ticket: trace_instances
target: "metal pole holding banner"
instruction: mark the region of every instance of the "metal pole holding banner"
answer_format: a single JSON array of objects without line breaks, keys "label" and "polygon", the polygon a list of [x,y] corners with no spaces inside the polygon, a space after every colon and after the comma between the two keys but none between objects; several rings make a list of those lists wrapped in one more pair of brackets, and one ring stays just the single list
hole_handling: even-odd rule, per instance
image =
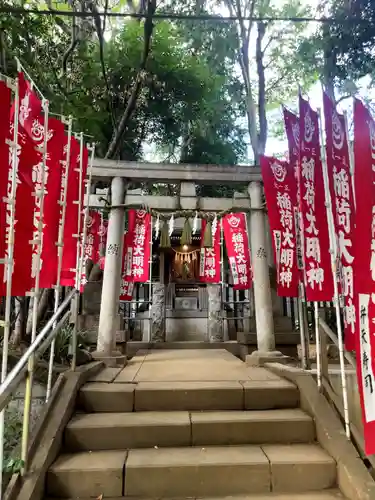
[{"label": "metal pole holding banner", "polygon": [[321,110],[318,108],[319,128],[321,147],[321,153],[323,170],[324,186],[327,212],[327,216],[330,240],[331,248],[331,265],[333,277],[334,291],[334,300],[336,317],[338,340],[339,351],[340,369],[342,389],[345,429],[347,438],[350,439],[350,431],[347,388],[345,366],[342,325],[341,321],[339,295],[337,277],[337,263],[338,253],[337,242],[333,218],[332,203],[329,187],[329,180],[328,176],[327,163],[323,141],[322,125]]},{"label": "metal pole holding banner", "polygon": [[[87,179],[83,180],[83,150],[84,146],[83,139],[83,133],[80,133],[80,155],[79,178],[78,222],[77,243],[75,278],[76,297],[75,298],[75,314],[74,325],[72,335],[72,359],[71,368],[74,372],[76,368],[77,348],[78,318],[81,281],[85,257],[85,249],[87,234],[87,224],[89,213],[89,198],[91,186],[92,172],[92,168],[95,150],[95,145],[88,146],[89,153],[91,153],[87,172]],[[86,187],[86,206],[83,211],[82,187],[85,183]],[[81,232],[81,220],[82,212],[84,215],[82,233]]]},{"label": "metal pole holding banner", "polygon": [[344,110],[343,117],[344,115],[345,130],[345,134],[347,139],[348,145],[349,158],[350,166],[349,164],[350,170],[351,182],[352,188],[354,207],[355,209],[356,207],[355,184],[355,179],[354,172],[355,168],[354,153],[354,148],[353,150],[354,143],[354,141],[352,145],[349,139],[349,133],[347,116],[347,112],[345,111]]},{"label": "metal pole holding banner", "polygon": [[303,309],[304,299],[304,287],[302,282],[300,282],[299,285],[298,309],[299,327],[300,331],[301,351],[301,361],[303,370],[307,370],[308,368],[307,352],[306,343],[305,321]]},{"label": "metal pole holding banner", "polygon": [[[62,187],[60,200],[58,202],[61,207],[61,214],[59,222],[59,229],[57,247],[58,247],[57,270],[57,276],[54,294],[54,312],[55,314],[60,304],[61,284],[61,279],[64,239],[64,233],[66,212],[68,184],[70,161],[72,127],[72,120],[71,116],[66,122],[65,117],[61,117],[62,122],[68,126],[66,152],[66,160],[60,160],[62,167],[62,180],[61,187]],[[50,396],[52,387],[53,367],[55,347],[55,338],[51,342],[50,351],[46,396],[46,402],[48,401]],[[56,328],[57,320],[56,320],[52,328]]]},{"label": "metal pole holding banner", "polygon": [[[223,224],[223,220],[221,217],[220,222],[220,267],[221,277],[220,281],[221,285],[221,301],[222,315],[221,313],[222,321],[222,334],[224,339],[225,325],[225,306],[224,308],[225,300],[225,292],[224,269],[224,235]],[[207,340],[210,341],[210,339]]]},{"label": "metal pole holding banner", "polygon": [[[149,319],[148,338],[148,342],[150,342],[151,344],[152,338],[152,274],[153,240],[153,218],[151,214],[150,221],[150,241],[149,245],[150,245],[149,269]],[[165,295],[164,297],[164,302],[165,300]],[[165,308],[165,303],[164,305],[164,310]],[[164,323],[164,327],[165,329],[165,325]]]},{"label": "metal pole holding banner", "polygon": [[[30,243],[36,247],[35,260],[33,259],[32,265],[35,276],[35,280],[34,289],[32,293],[33,299],[31,344],[35,341],[37,330],[37,318],[38,314],[40,273],[42,263],[41,258],[43,242],[44,197],[46,192],[47,172],[47,157],[48,135],[48,123],[49,103],[42,95],[42,108],[44,112],[44,131],[43,142],[42,165],[41,187],[40,191],[35,191],[34,196],[35,196],[34,223],[34,229],[36,237]],[[23,474],[27,471],[28,465],[27,461],[28,455],[29,434],[32,391],[35,358],[33,354],[29,360],[26,381],[24,407],[23,424],[21,454],[21,459],[23,463]],[[37,212],[39,216],[36,227],[35,225],[36,220],[35,217]]]},{"label": "metal pole holding banner", "polygon": [[314,304],[315,333],[316,343],[316,349],[317,371],[317,384],[319,389],[320,389],[322,384],[321,383],[322,376],[321,369],[321,353],[320,342],[319,321],[319,315],[318,302],[315,301]]},{"label": "metal pole holding banner", "polygon": [[[8,199],[2,201],[6,202],[7,218],[9,212],[9,220],[7,242],[7,252],[4,264],[6,271],[6,287],[5,310],[2,356],[1,377],[1,383],[3,383],[7,374],[9,341],[11,325],[11,309],[12,287],[12,280],[14,261],[14,250],[16,193],[18,174],[18,159],[17,155],[18,149],[19,107],[19,94],[18,79],[12,80],[6,78],[6,84],[14,92],[14,110],[13,139],[8,143],[11,154],[11,175],[7,177],[10,181],[10,194]],[[4,409],[0,413],[0,462],[1,466],[0,477],[0,497],[2,494],[3,479],[2,466],[4,459],[4,430],[5,432]]]}]

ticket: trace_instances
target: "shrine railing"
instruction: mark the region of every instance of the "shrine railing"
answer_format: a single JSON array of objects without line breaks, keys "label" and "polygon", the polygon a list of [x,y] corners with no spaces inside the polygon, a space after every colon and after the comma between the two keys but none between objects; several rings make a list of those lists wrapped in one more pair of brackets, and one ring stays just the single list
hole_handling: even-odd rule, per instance
[{"label": "shrine railing", "polygon": [[[56,311],[37,335],[34,342],[29,346],[9,372],[0,387],[0,439],[1,487],[2,491],[5,485],[4,474],[8,475],[14,472],[27,473],[31,454],[35,451],[37,443],[35,439],[31,442],[31,431],[34,437],[37,433],[34,427],[38,426],[37,418],[32,426],[31,416],[33,405],[33,388],[35,391],[36,372],[41,369],[40,360],[63,327],[69,322],[70,307],[78,292],[74,288],[66,297]],[[5,430],[6,426],[6,414],[9,410],[8,406],[10,402],[15,403],[15,396],[23,383],[25,385],[23,398],[18,397],[17,402],[20,418],[14,427],[19,434],[21,445],[17,444],[11,452],[9,457],[5,457],[4,453],[6,442]],[[47,402],[54,397],[56,387],[51,388],[53,380],[54,357],[50,356],[49,362],[44,362],[44,372],[48,373],[47,391],[41,402]],[[71,366],[74,371],[76,364],[77,340],[76,326],[70,331],[71,353]],[[3,346],[3,357],[8,357],[7,346]],[[19,441],[13,438],[17,436],[12,436],[14,443]],[[57,378],[56,384],[61,379]],[[63,371],[69,368],[66,366]]]},{"label": "shrine railing", "polygon": [[[375,456],[366,456],[364,441],[361,408],[356,370],[356,359],[353,354],[340,347],[340,343],[337,334],[326,320],[330,318],[333,326],[333,303],[321,303],[318,318],[318,329],[313,325],[316,335],[310,335],[311,343],[306,344],[310,352],[310,358],[316,361],[307,371],[315,377],[318,386],[338,415],[345,429],[346,435],[353,443],[362,459],[366,461],[368,466],[375,471]],[[314,356],[311,356],[312,347],[316,351]]]}]

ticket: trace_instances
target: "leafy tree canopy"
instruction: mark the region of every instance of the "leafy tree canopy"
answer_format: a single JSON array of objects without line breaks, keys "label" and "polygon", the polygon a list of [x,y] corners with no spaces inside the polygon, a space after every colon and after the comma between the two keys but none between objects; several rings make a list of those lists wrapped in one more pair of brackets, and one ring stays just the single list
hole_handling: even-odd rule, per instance
[{"label": "leafy tree canopy", "polygon": [[[241,128],[236,124],[238,110],[232,104],[228,83],[229,66],[234,64],[232,54],[216,51],[215,56],[223,61],[220,68],[208,63],[206,55],[187,49],[187,36],[181,26],[165,21],[154,23],[151,48],[145,69],[140,72],[141,89],[120,150],[120,158],[131,160],[143,158],[151,145],[165,161],[192,161],[204,163],[236,163],[242,159],[244,151]],[[32,15],[16,18],[2,14],[0,20],[2,32],[2,48],[5,53],[2,64],[10,74],[17,72],[13,57],[18,57],[33,77],[44,94],[51,102],[53,111],[67,115],[71,114],[76,119],[76,129],[81,129],[94,137],[98,144],[97,153],[104,156],[114,133],[114,126],[121,118],[138,74],[143,48],[143,23],[133,20],[124,22],[120,28],[112,27],[109,40],[105,42],[104,51],[107,85],[103,75],[100,48],[97,38],[93,35],[81,41],[68,61],[65,74],[61,68],[62,59],[71,41],[69,32],[59,19]],[[218,43],[220,37],[211,35],[212,43]]]}]

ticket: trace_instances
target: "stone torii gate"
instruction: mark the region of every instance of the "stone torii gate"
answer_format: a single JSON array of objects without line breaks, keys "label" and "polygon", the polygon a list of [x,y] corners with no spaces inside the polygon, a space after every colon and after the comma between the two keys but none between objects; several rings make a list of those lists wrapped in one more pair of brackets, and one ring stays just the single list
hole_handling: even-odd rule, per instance
[{"label": "stone torii gate", "polygon": [[[97,348],[96,356],[101,357],[116,356],[115,350],[116,329],[119,306],[119,298],[122,258],[121,251],[126,209],[143,205],[162,211],[185,210],[193,210],[197,207],[196,184],[218,184],[235,187],[247,185],[247,194],[239,194],[233,198],[199,198],[199,210],[210,212],[229,210],[235,205],[235,209],[243,208],[248,214],[248,226],[250,230],[250,243],[253,272],[253,283],[257,340],[257,355],[261,357],[275,356],[275,342],[272,298],[269,271],[269,260],[271,252],[269,239],[265,233],[268,222],[264,208],[262,180],[259,167],[245,166],[173,164],[144,163],[96,159],[93,165],[92,180],[109,183],[111,187],[111,202],[108,227],[106,256],[102,290]],[[157,196],[135,195],[128,192],[128,185],[133,182],[178,184],[180,188],[180,196]],[[90,194],[89,207],[103,207],[103,203],[98,195]],[[116,248],[117,252],[107,250]]]}]

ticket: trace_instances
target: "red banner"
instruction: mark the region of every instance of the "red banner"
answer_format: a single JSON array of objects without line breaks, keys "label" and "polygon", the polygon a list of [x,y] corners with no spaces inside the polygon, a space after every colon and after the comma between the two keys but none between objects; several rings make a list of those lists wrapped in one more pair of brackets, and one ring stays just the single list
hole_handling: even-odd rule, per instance
[{"label": "red banner", "polygon": [[[47,151],[45,174],[45,180],[46,190],[44,198],[43,221],[43,244],[41,257],[40,282],[39,284],[41,288],[50,288],[56,284],[57,272],[57,247],[59,224],[59,219],[60,207],[58,203],[61,183],[61,160],[63,156],[64,132],[64,125],[58,120],[54,118],[48,118]],[[35,117],[32,124],[28,124],[28,119],[23,120],[27,130],[30,130],[31,138],[39,150],[43,151],[44,135],[44,117]],[[43,163],[41,154],[41,160],[38,165],[33,167],[32,178],[36,189],[41,189],[43,180]],[[36,234],[39,221],[39,209],[34,212],[34,225]],[[36,257],[37,247],[35,246],[33,255]],[[35,269],[33,275],[35,278]]]},{"label": "red banner", "polygon": [[233,213],[225,216],[222,220],[224,234],[228,258],[233,280],[233,288],[236,290],[245,290],[250,288],[252,279],[251,263],[248,237],[246,229],[246,217],[244,213]]},{"label": "red banner", "polygon": [[[11,105],[11,91],[3,81],[0,81],[0,259],[5,258],[5,254],[7,250],[7,246],[5,234],[7,211],[7,205],[4,200],[7,196],[9,169],[9,163],[10,151],[9,146],[6,141],[9,139]],[[0,282],[2,279],[3,265],[0,263]]]},{"label": "red banner", "polygon": [[354,127],[355,187],[356,210],[355,221],[356,225],[354,242],[355,246],[354,250],[355,258],[356,292],[372,294],[375,290],[374,284],[375,280],[375,194],[374,186],[375,180],[375,168],[374,164],[375,152],[375,122],[367,109],[360,100],[354,99]]},{"label": "red banner", "polygon": [[300,194],[299,177],[298,173],[299,169],[300,151],[300,125],[298,116],[288,110],[284,106],[283,110],[285,127],[288,143],[289,163],[293,168],[296,181],[296,203],[294,209],[294,219],[296,231],[297,257],[297,264],[300,271],[300,279],[303,280],[303,267],[302,244],[302,223],[300,209]]},{"label": "red banner", "polygon": [[375,399],[374,395],[375,385],[375,323],[375,214],[375,194],[374,190],[375,174],[375,123],[370,113],[360,100],[354,99],[354,144],[355,166],[355,196],[356,202],[354,250],[355,274],[356,278],[355,285],[358,296],[358,314],[359,328],[356,333],[357,375],[361,401],[366,454],[375,454]]},{"label": "red banner", "polygon": [[[18,250],[18,245],[24,246],[23,260],[25,265],[30,265],[29,269],[16,263],[13,276],[14,292],[19,291],[18,295],[22,295],[35,286],[36,266],[39,248],[39,228],[41,201],[40,197],[29,196],[34,192],[42,191],[44,179],[45,183],[42,248],[40,266],[40,287],[50,288],[56,281],[57,257],[58,219],[59,215],[58,196],[61,172],[60,163],[62,152],[62,141],[64,130],[63,124],[54,118],[50,119],[48,125],[46,165],[45,171],[43,170],[44,118],[40,115],[41,109],[41,102],[21,73],[19,74],[19,84],[20,107],[19,114],[19,136],[18,141],[21,145],[19,175],[20,184],[18,190],[16,214],[19,226],[15,240],[15,257]],[[31,263],[28,257],[30,240],[35,240],[31,247]],[[30,227],[30,215],[32,218],[32,233],[28,234]],[[20,288],[17,284],[22,282],[24,286]],[[23,212],[18,212],[21,205]]]},{"label": "red banner", "polygon": [[269,222],[272,236],[272,241],[277,273],[277,292],[280,297],[298,297],[299,273],[297,263],[295,228],[294,208],[296,204],[296,185],[294,172],[287,163],[269,157],[261,156],[260,162],[268,211]]},{"label": "red banner", "polygon": [[101,257],[105,252],[107,239],[108,227],[108,220],[104,220],[103,215],[101,212],[101,219],[99,231],[100,242],[99,245],[99,253]]},{"label": "red banner", "polygon": [[98,262],[99,258],[99,250],[100,238],[99,233],[101,221],[101,215],[96,211],[90,209],[87,219],[87,228],[86,241],[84,247],[84,251],[83,266],[81,278],[81,285],[80,291],[83,292],[84,287],[87,282],[86,269],[87,261],[91,260],[94,264]]},{"label": "red banner", "polygon": [[131,301],[132,299],[134,287],[134,282],[131,275],[127,275],[129,268],[131,271],[131,261],[129,264],[128,262],[127,241],[128,243],[127,233],[124,233],[123,242],[122,265],[122,270],[119,301]]},{"label": "red banner", "polygon": [[[151,226],[151,214],[143,210],[137,210],[131,209],[128,213],[128,228],[126,244],[126,250],[127,254],[126,259],[127,265],[125,271],[125,275],[129,281],[140,282],[147,282],[149,279],[149,262],[151,257],[150,252]],[[108,255],[112,250],[110,244],[107,248]]]},{"label": "red banner", "polygon": [[323,93],[326,139],[327,163],[328,177],[332,206],[332,210],[335,233],[338,244],[338,257],[340,261],[340,290],[344,297],[344,312],[345,344],[346,350],[355,350],[356,344],[355,338],[356,322],[356,301],[355,297],[353,265],[354,257],[352,240],[354,236],[354,199],[351,181],[349,150],[344,116],[337,113],[335,106],[327,95]]},{"label": "red banner", "polygon": [[[25,132],[20,130],[18,134],[18,145],[17,149],[18,163],[18,171],[16,193],[15,218],[14,231],[14,258],[12,280],[12,296],[23,296],[34,287],[32,276],[32,261],[33,249],[30,242],[33,238],[35,197],[33,195],[35,189],[32,177],[32,170],[40,163],[40,155],[35,149],[34,145]],[[10,197],[12,186],[12,155],[9,153],[7,192],[8,199]],[[0,288],[0,295],[6,295],[6,287],[7,265],[1,265],[1,275],[2,282]],[[6,204],[6,223],[5,234],[7,243],[10,227],[10,205]],[[10,138],[13,134],[13,125],[11,125]]]},{"label": "red banner", "polygon": [[299,99],[300,117],[300,154],[301,160],[299,172],[300,200],[302,219],[302,243],[306,300],[311,301],[331,301],[333,296],[333,280],[331,268],[330,244],[325,201],[324,181],[320,150],[319,125],[318,115],[300,95]]},{"label": "red banner", "polygon": [[36,93],[32,89],[31,85],[24,77],[23,73],[18,73],[19,97],[19,125],[28,135],[31,138],[33,134],[32,130],[35,120],[38,120],[42,112],[42,104]]},{"label": "red banner", "polygon": [[199,275],[202,282],[211,283],[220,283],[220,257],[221,259],[220,250],[221,250],[220,243],[220,231],[219,226],[216,221],[215,228],[213,222],[212,227],[213,248],[204,248],[203,244],[205,228],[206,228],[206,220],[202,218],[201,231],[201,240],[200,263]]},{"label": "red banner", "polygon": [[285,108],[283,108],[284,121],[286,134],[287,135],[289,155],[289,164],[293,167],[296,180],[298,180],[298,169],[300,150],[300,125],[298,116],[291,112]]},{"label": "red banner", "polygon": [[[77,251],[78,218],[79,212],[79,207],[78,203],[80,190],[82,199],[82,209],[85,189],[84,181],[86,176],[88,157],[88,152],[86,148],[83,148],[83,154],[82,183],[80,187],[80,145],[76,139],[71,138],[71,150],[69,171],[68,178],[68,186],[66,200],[66,209],[64,233],[64,241],[61,282],[63,286],[75,286],[75,272],[71,269],[76,269]],[[81,232],[83,229],[83,214],[81,209]]]},{"label": "red banner", "polygon": [[375,396],[374,398],[375,385],[373,361],[374,359],[374,347],[372,339],[373,335],[371,331],[371,326],[373,326],[373,319],[375,314],[373,301],[370,294],[359,294],[359,299],[358,303],[359,311],[358,317],[359,321],[359,331],[356,336],[357,340],[357,354],[356,358],[357,362],[357,378],[361,404],[364,433],[365,451],[366,455],[371,455],[375,454]]}]

